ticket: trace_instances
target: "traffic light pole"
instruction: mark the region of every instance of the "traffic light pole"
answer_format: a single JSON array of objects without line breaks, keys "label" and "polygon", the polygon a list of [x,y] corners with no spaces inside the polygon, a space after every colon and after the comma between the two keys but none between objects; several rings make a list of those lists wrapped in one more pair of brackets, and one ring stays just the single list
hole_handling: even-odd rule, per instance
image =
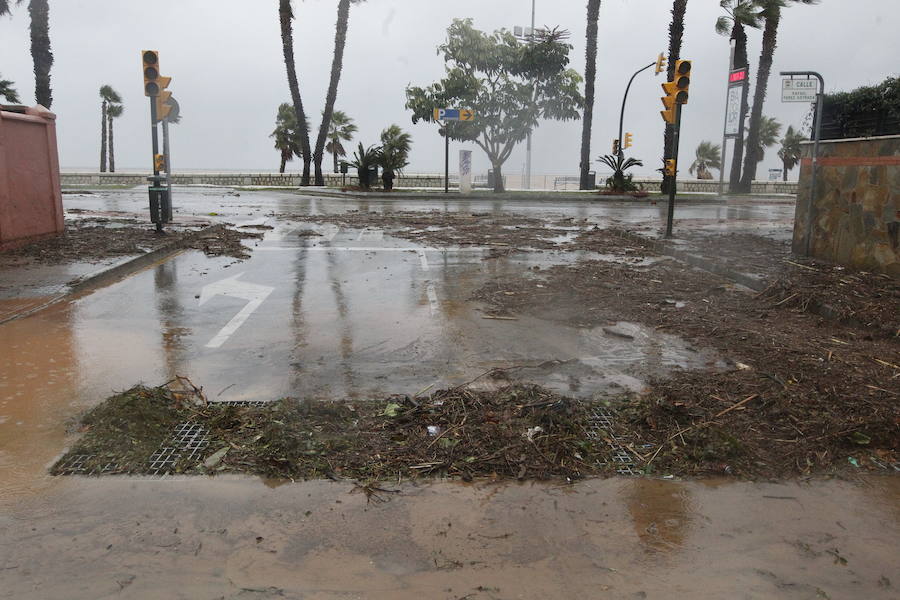
[{"label": "traffic light pole", "polygon": [[619,142],[619,146],[618,153],[619,157],[624,157],[623,124],[624,126],[624,113],[629,92],[632,84],[637,75],[651,67],[656,66],[657,62],[656,61],[638,70],[632,75],[626,88],[622,103],[620,115],[619,132],[618,138]]},{"label": "traffic light pole", "polygon": [[449,193],[449,133],[447,125],[447,122],[444,122],[443,127],[444,134],[445,140],[445,193]]},{"label": "traffic light pole", "polygon": [[158,191],[160,187],[160,174],[156,161],[156,157],[158,153],[159,145],[157,126],[157,117],[156,96],[150,96],[151,129],[152,151],[153,175],[149,192],[151,221],[156,224],[156,232],[162,232],[163,217],[161,209],[160,195]]},{"label": "traffic light pole", "polygon": [[[670,155],[675,161],[675,169],[672,175],[673,181],[677,180],[679,147],[682,110],[683,105],[679,103],[675,105],[676,113],[676,120],[673,131],[673,135],[672,146]],[[676,185],[669,185],[669,191],[668,210],[666,231],[665,238],[671,238],[673,234],[673,226],[676,190]]]}]

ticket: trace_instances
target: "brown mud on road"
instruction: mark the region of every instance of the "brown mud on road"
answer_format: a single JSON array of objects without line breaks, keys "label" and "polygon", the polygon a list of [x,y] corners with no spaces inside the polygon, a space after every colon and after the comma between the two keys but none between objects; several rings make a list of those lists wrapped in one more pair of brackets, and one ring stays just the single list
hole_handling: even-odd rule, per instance
[{"label": "brown mud on road", "polygon": [[699,598],[776,598],[790,600],[857,598],[884,600],[897,598],[897,550],[900,488],[896,477],[867,477],[855,485],[838,481],[791,484],[671,482],[645,479],[586,480],[570,487],[541,484],[402,484],[378,503],[347,483],[321,482],[287,484],[228,478],[147,480],[65,478],[49,493],[54,509],[38,513],[24,505],[0,516],[5,552],[0,557],[0,598],[85,599],[120,597],[214,599],[271,598],[409,600],[496,600],[564,598],[680,599]]},{"label": "brown mud on road", "polygon": [[[897,463],[900,446],[900,344],[878,318],[878,314],[900,315],[896,282],[872,275],[843,273],[825,265],[789,266],[793,271],[762,294],[756,294],[710,274],[670,260],[638,265],[615,260],[584,260],[574,264],[533,270],[530,275],[498,278],[475,291],[471,299],[485,303],[488,312],[502,319],[523,313],[578,328],[607,325],[616,332],[615,322],[622,318],[688,339],[700,346],[714,348],[730,360],[734,369],[724,372],[679,372],[653,381],[649,391],[624,406],[626,433],[656,449],[643,457],[645,471],[685,475],[727,473],[756,477],[801,475],[866,468],[881,470]],[[803,303],[793,303],[815,276],[817,285],[831,289],[844,285],[845,305],[859,306],[854,315],[866,313],[868,317],[840,323],[805,312]],[[612,237],[608,232],[593,231],[581,236]]]}]

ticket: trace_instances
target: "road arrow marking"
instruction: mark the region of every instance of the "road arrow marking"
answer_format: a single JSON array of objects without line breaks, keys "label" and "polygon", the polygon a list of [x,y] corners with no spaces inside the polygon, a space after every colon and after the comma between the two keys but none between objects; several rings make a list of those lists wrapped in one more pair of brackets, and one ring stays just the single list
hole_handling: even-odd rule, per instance
[{"label": "road arrow marking", "polygon": [[259,307],[276,288],[242,281],[238,280],[244,273],[242,272],[228,278],[207,285],[202,288],[198,306],[202,306],[217,295],[228,296],[247,301],[246,305],[205,345],[209,348],[219,348],[234,334]]}]

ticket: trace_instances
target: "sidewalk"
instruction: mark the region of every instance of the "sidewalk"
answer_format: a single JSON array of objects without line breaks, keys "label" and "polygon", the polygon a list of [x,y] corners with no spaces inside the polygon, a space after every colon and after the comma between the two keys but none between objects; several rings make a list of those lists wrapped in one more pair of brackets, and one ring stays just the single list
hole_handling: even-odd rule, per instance
[{"label": "sidewalk", "polygon": [[59,237],[43,240],[18,249],[0,254],[0,323],[29,315],[71,295],[116,279],[124,277],[166,258],[190,246],[191,242],[216,230],[206,221],[181,219],[169,226],[166,234],[158,235],[151,224],[132,218],[111,217],[107,214],[79,212],[68,216],[66,223],[66,233]]}]

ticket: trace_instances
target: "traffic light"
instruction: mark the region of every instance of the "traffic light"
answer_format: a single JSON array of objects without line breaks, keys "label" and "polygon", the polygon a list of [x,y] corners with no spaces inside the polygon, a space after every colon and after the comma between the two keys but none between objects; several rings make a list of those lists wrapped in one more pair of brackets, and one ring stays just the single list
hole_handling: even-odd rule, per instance
[{"label": "traffic light", "polygon": [[662,118],[669,124],[675,124],[676,120],[676,110],[675,106],[677,102],[677,96],[678,92],[677,85],[673,82],[668,82],[661,85],[665,94],[661,99],[665,110],[661,111]]},{"label": "traffic light", "polygon": [[677,169],[677,164],[675,159],[665,159],[665,164],[664,175],[671,177],[675,177]]},{"label": "traffic light", "polygon": [[[156,116],[158,121],[163,121],[169,114],[171,110],[171,105],[169,101],[172,95],[170,91],[161,90],[155,99],[156,107]],[[159,78],[162,79],[171,80],[171,78]],[[164,83],[168,86],[168,80]]]},{"label": "traffic light", "polygon": [[620,140],[616,139],[614,139],[612,145],[612,154],[616,155],[619,153],[620,147]]},{"label": "traffic light", "polygon": [[675,77],[674,81],[679,91],[676,101],[680,104],[688,104],[690,80],[692,67],[692,61],[688,60],[677,60],[675,67]]},{"label": "traffic light", "polygon": [[161,172],[166,172],[165,165],[165,156],[162,154],[154,154],[154,167],[156,171]]},{"label": "traffic light", "polygon": [[158,52],[149,50],[142,51],[145,96],[152,97],[157,96],[160,90],[159,80],[160,76],[159,69],[159,61]]},{"label": "traffic light", "polygon": [[632,140],[633,137],[631,133],[626,133],[624,137],[624,148],[627,149],[631,147],[633,145]]},{"label": "traffic light", "polygon": [[657,75],[664,71],[667,65],[667,59],[663,53],[660,53],[657,60],[655,71]]}]

